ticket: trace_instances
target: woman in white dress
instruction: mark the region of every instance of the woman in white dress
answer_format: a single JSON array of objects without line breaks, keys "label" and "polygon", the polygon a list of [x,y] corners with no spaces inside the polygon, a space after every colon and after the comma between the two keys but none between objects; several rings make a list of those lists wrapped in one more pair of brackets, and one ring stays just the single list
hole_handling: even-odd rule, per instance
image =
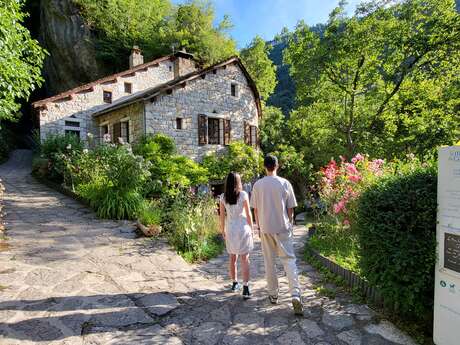
[{"label": "woman in white dress", "polygon": [[237,261],[239,255],[241,260],[243,275],[243,298],[246,299],[250,298],[249,284],[249,253],[253,248],[253,225],[252,216],[250,210],[248,194],[242,190],[241,178],[239,174],[231,172],[228,175],[225,182],[225,191],[220,200],[220,229],[225,239],[227,251],[230,257],[229,266],[230,276],[232,280],[232,291],[239,290],[239,285],[237,279]]}]

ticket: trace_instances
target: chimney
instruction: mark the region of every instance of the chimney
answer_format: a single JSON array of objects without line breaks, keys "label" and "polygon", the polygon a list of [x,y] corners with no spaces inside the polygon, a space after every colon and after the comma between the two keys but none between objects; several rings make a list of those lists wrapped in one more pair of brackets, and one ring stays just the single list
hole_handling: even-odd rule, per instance
[{"label": "chimney", "polygon": [[185,75],[186,74],[192,72],[196,70],[195,62],[193,54],[188,53],[185,48],[182,48],[182,49],[174,53],[174,78]]},{"label": "chimney", "polygon": [[133,46],[131,54],[129,58],[129,65],[130,69],[136,66],[140,65],[144,63],[144,59],[140,49],[137,45]]}]

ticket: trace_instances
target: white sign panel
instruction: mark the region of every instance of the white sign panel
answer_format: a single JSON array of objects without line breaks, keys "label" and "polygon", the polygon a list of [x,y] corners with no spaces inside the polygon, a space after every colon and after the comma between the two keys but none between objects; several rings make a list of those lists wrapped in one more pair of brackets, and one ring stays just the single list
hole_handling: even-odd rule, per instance
[{"label": "white sign panel", "polygon": [[460,339],[460,146],[439,148],[438,177],[438,194],[437,257],[435,276],[434,339],[435,345],[460,345]]}]

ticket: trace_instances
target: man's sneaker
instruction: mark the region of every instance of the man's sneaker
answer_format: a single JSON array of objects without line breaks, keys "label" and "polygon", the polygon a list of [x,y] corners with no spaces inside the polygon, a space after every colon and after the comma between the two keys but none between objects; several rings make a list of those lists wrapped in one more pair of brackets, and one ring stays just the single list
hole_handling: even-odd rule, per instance
[{"label": "man's sneaker", "polygon": [[251,293],[250,295],[249,287],[245,285],[243,285],[243,291],[242,296],[243,294],[243,299],[245,299],[246,300],[251,298]]},{"label": "man's sneaker", "polygon": [[295,315],[303,315],[303,306],[300,297],[296,297],[298,296],[292,298],[292,303]]},{"label": "man's sneaker", "polygon": [[274,296],[270,295],[268,297],[271,304],[277,304],[278,302],[278,296]]},{"label": "man's sneaker", "polygon": [[231,290],[234,292],[240,289],[240,286],[238,282],[233,282]]}]

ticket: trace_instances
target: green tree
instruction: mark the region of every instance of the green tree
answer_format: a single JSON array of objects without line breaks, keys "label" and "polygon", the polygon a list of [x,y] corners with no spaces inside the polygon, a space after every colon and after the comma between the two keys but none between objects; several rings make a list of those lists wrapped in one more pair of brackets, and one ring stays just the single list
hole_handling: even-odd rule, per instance
[{"label": "green tree", "polygon": [[126,68],[126,58],[134,45],[140,46],[147,59],[163,54],[167,48],[160,43],[164,34],[165,18],[173,14],[173,8],[169,0],[75,0],[87,24],[95,34],[95,42],[97,50],[97,58],[110,64],[116,71]]},{"label": "green tree", "polygon": [[155,57],[171,53],[173,49],[185,48],[206,64],[210,64],[236,54],[236,43],[227,35],[227,31],[232,25],[227,16],[216,27],[214,23],[215,15],[213,7],[208,1],[195,0],[175,6],[171,4],[171,0],[76,0],[86,21],[95,33],[98,53],[98,58],[111,64],[118,70],[125,68],[126,58],[134,44],[139,45],[148,61]]},{"label": "green tree", "polygon": [[276,67],[270,59],[268,55],[272,47],[266,43],[260,36],[256,36],[248,46],[241,51],[241,58],[249,73],[255,81],[262,100],[267,100],[269,96],[273,93],[277,83],[276,74]]},{"label": "green tree", "polygon": [[261,119],[260,127],[260,139],[261,147],[264,153],[269,153],[274,151],[278,146],[286,141],[287,127],[287,123],[284,115],[280,109],[272,106],[264,106],[263,115]]},{"label": "green tree", "polygon": [[27,100],[33,90],[42,83],[41,72],[42,65],[45,55],[45,51],[39,46],[38,42],[32,39],[28,30],[23,26],[23,22],[26,15],[23,11],[23,2],[14,0],[3,0],[0,9],[0,120],[6,119],[13,120],[19,118],[20,100]]},{"label": "green tree", "polygon": [[214,27],[215,16],[214,9],[211,3],[205,0],[193,0],[183,4],[178,5],[173,16],[169,21],[166,29],[165,42],[170,45],[175,45],[179,48],[185,48],[196,56],[199,60],[203,61],[206,66],[217,62],[236,54],[236,42],[228,35],[228,31],[232,26],[230,19],[226,16]]},{"label": "green tree", "polygon": [[431,151],[440,143],[451,144],[459,134],[460,126],[458,96],[460,45],[460,15],[455,11],[454,0],[409,0],[402,2],[385,2],[373,1],[359,7],[355,15],[350,18],[344,16],[344,1],[331,14],[322,37],[303,24],[298,25],[285,53],[285,60],[296,83],[298,108],[293,113],[290,121],[291,137],[295,138],[295,145],[304,151],[306,156],[323,162],[332,156],[343,154],[350,156],[359,151],[390,158],[412,152],[422,155]]}]

